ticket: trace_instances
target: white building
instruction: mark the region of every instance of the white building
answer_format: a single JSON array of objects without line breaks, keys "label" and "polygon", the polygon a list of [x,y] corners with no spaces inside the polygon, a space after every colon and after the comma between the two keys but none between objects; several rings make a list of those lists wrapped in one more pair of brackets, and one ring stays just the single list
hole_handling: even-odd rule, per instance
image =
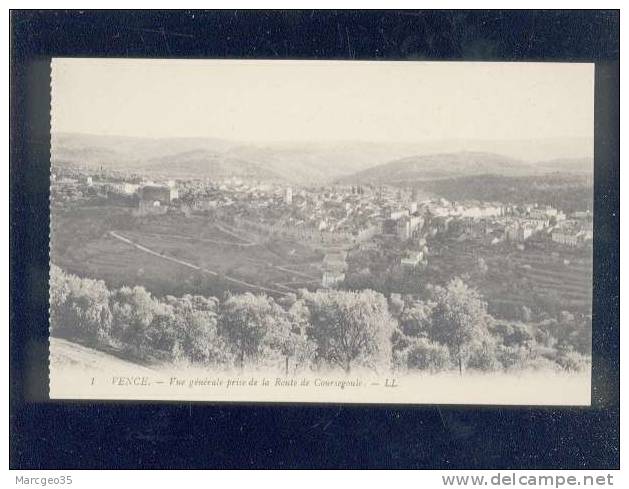
[{"label": "white building", "polygon": [[343,281],[345,278],[345,270],[347,269],[346,256],[346,252],[333,252],[325,255],[323,262],[322,286],[327,288],[332,287]]},{"label": "white building", "polygon": [[552,233],[552,241],[556,242],[560,244],[572,247],[578,246],[581,242],[581,240],[578,233],[573,233],[560,231],[556,231]]},{"label": "white building", "polygon": [[395,210],[391,209],[390,211],[389,218],[392,220],[397,220],[407,216],[410,214],[408,209],[397,209]]},{"label": "white building", "polygon": [[422,262],[423,258],[423,254],[420,250],[415,252],[410,252],[405,256],[400,259],[400,262],[402,266],[410,268],[414,268],[418,266]]},{"label": "white building", "polygon": [[112,190],[115,192],[126,195],[131,195],[135,193],[139,189],[139,185],[126,182],[118,182],[111,185]]},{"label": "white building", "polygon": [[535,228],[531,226],[526,223],[520,223],[519,221],[515,221],[505,226],[505,239],[509,241],[518,242],[522,242],[528,239],[532,235],[535,230]]},{"label": "white building", "polygon": [[541,220],[548,219],[551,217],[557,217],[558,213],[558,210],[552,207],[548,206],[544,206],[542,207],[538,207],[530,209],[529,214],[530,218]]},{"label": "white building", "polygon": [[592,216],[589,210],[585,210],[587,211],[576,211],[573,213],[573,217],[576,219],[586,219]]},{"label": "white building", "polygon": [[328,288],[333,287],[344,280],[345,276],[344,272],[337,270],[327,270],[323,272],[322,285],[324,288]]}]

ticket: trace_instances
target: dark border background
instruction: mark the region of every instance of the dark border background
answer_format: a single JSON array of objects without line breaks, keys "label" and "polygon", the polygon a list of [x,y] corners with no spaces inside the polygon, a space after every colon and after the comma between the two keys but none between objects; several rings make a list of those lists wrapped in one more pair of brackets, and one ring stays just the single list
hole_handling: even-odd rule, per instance
[{"label": "dark border background", "polygon": [[[10,171],[10,467],[16,469],[131,468],[515,468],[557,468],[610,469],[619,467],[619,11],[52,11],[12,11],[11,15]],[[233,404],[113,402],[52,402],[48,400],[48,245],[50,56],[147,57],[532,61],[576,61],[596,63],[595,125],[595,198],[592,408],[588,408]]]}]

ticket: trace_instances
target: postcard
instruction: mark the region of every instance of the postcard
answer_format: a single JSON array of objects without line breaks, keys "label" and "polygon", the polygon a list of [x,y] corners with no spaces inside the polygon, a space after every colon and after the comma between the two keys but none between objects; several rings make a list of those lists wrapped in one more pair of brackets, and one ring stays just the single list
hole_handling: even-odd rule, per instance
[{"label": "postcard", "polygon": [[54,59],[51,64],[50,397],[54,399],[268,402],[536,405],[591,405],[594,65],[583,63],[493,63],[475,62],[116,59]]}]

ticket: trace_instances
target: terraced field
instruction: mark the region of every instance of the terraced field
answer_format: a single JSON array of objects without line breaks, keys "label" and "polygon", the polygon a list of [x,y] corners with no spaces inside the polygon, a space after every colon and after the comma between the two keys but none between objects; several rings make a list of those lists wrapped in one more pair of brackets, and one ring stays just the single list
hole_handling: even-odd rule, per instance
[{"label": "terraced field", "polygon": [[[443,283],[452,277],[466,275],[471,283],[480,289],[492,310],[498,310],[526,306],[535,311],[575,310],[588,315],[591,311],[592,283],[592,258],[590,252],[583,250],[574,250],[550,243],[528,246],[524,251],[508,245],[493,247],[449,241],[432,247],[433,253],[429,260],[425,276],[428,283]],[[487,271],[482,272],[478,264],[481,257],[487,265]]]},{"label": "terraced field", "polygon": [[158,216],[136,217],[131,215],[130,209],[109,209],[111,213],[102,208],[79,208],[57,212],[53,217],[52,259],[55,264],[76,275],[104,280],[112,287],[127,285],[142,285],[157,295],[195,293],[220,296],[226,291],[240,292],[249,291],[282,295],[302,287],[317,287],[320,279],[321,254],[294,243],[260,238],[220,222],[213,221],[201,216]]}]

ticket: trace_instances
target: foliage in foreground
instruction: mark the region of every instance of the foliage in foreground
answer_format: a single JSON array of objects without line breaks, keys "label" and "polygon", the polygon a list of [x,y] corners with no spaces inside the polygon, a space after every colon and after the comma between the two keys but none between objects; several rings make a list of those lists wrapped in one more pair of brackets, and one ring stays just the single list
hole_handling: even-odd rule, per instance
[{"label": "foliage in foreground", "polygon": [[575,372],[590,368],[588,329],[566,313],[555,322],[532,324],[498,321],[488,314],[486,304],[476,290],[457,278],[444,287],[430,287],[428,297],[393,296],[388,299],[382,294],[371,290],[351,291],[332,290],[302,291],[277,300],[265,295],[227,294],[221,299],[194,295],[155,297],[142,287],[123,287],[111,290],[102,281],[80,278],[52,265],[50,281],[51,330],[54,335],[83,343],[96,348],[116,348],[139,361],[189,363],[221,369],[240,368],[272,368],[287,374],[305,370],[340,369],[347,373],[356,368],[366,368],[374,371],[423,372],[433,373],[457,369],[462,375],[466,370],[491,371],[553,370]]}]

